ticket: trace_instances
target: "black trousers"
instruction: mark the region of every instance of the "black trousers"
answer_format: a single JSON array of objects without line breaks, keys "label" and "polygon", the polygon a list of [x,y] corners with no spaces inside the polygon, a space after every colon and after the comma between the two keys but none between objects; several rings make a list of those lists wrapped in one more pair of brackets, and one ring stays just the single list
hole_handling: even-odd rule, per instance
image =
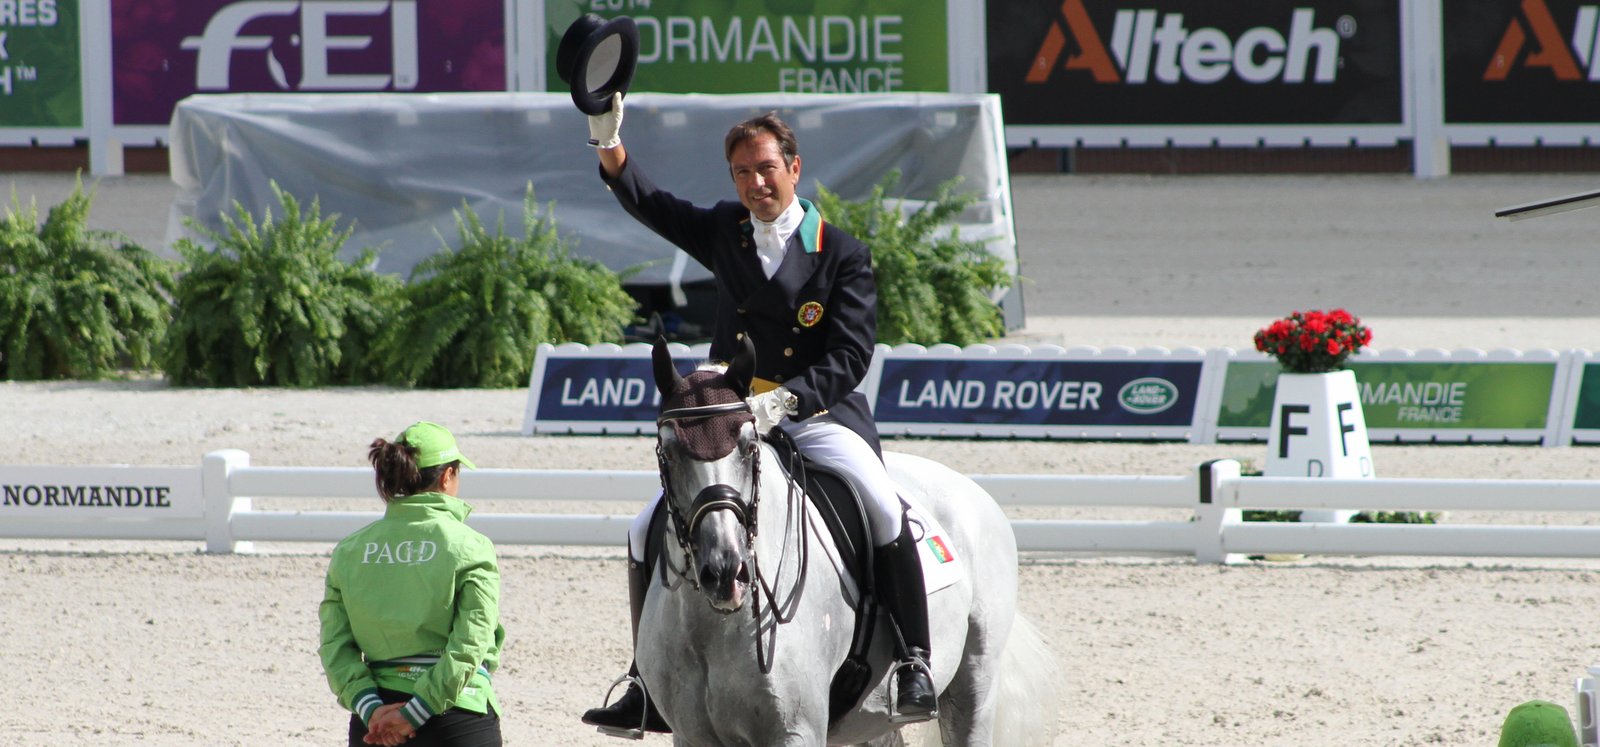
[{"label": "black trousers", "polygon": [[[491,705],[487,714],[479,714],[457,708],[433,716],[417,731],[413,738],[403,743],[407,747],[502,747],[499,718]],[[367,729],[358,716],[352,713],[349,726],[349,747],[370,747],[363,740],[367,733]],[[411,694],[380,688],[379,695],[384,704],[405,702],[413,698]]]}]

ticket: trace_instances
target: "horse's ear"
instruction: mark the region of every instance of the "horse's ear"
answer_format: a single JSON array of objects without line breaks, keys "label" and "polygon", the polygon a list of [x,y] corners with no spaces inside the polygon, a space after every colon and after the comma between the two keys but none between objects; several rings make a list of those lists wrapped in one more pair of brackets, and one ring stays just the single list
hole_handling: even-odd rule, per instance
[{"label": "horse's ear", "polygon": [[742,337],[742,346],[731,361],[725,374],[725,378],[730,385],[741,398],[749,396],[751,383],[754,373],[756,358],[756,352],[748,334]]},{"label": "horse's ear", "polygon": [[652,351],[654,377],[658,390],[663,397],[670,395],[676,389],[678,384],[682,379],[675,366],[668,348],[668,344],[664,336],[658,336]]}]

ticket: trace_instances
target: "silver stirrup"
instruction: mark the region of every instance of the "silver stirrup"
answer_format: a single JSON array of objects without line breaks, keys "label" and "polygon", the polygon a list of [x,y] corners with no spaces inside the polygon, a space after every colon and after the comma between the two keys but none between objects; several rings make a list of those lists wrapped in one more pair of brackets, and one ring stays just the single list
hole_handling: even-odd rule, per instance
[{"label": "silver stirrup", "polygon": [[886,681],[886,686],[890,689],[887,697],[889,721],[896,725],[921,722],[938,719],[938,705],[925,714],[903,714],[898,711],[898,696],[896,678],[902,669],[907,668],[922,669],[932,681],[931,667],[924,661],[918,658],[914,658],[903,661],[898,661],[890,668]]},{"label": "silver stirrup", "polygon": [[609,706],[611,702],[611,695],[617,686],[625,682],[631,682],[639,687],[641,694],[645,695],[645,705],[641,710],[641,720],[638,729],[629,729],[607,726],[597,726],[597,731],[604,735],[635,740],[641,740],[645,737],[646,731],[645,727],[648,720],[649,706],[648,694],[641,677],[625,674],[613,682],[605,695],[603,708]]}]

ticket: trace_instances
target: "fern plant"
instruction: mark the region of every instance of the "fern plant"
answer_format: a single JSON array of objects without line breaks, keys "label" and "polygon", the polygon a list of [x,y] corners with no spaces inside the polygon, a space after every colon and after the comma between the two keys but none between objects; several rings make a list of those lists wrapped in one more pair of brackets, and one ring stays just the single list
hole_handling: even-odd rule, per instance
[{"label": "fern plant", "polygon": [[24,208],[13,190],[11,208],[0,222],[0,379],[103,378],[122,368],[148,369],[164,336],[171,314],[172,266],[116,232],[91,230],[86,222],[94,197],[84,192],[81,178],[66,200],[52,208],[41,225],[35,201]]},{"label": "fern plant", "polygon": [[885,196],[899,185],[900,173],[896,170],[874,187],[868,199],[849,203],[819,185],[819,206],[827,220],[865,242],[871,249],[878,296],[877,313],[877,341],[892,345],[905,343],[969,345],[1004,334],[1003,316],[988,294],[1011,283],[1002,260],[986,250],[982,241],[963,241],[953,226],[947,233],[941,230],[977,199],[975,195],[955,192],[959,179],[941,184],[935,199],[906,216],[902,210],[903,200],[890,203]]},{"label": "fern plant", "polygon": [[187,238],[175,246],[190,267],[176,283],[176,311],[162,356],[168,378],[177,384],[211,386],[286,386],[303,387],[371,382],[375,379],[369,349],[391,312],[400,281],[369,270],[374,251],[367,249],[353,265],[337,258],[352,229],[337,230],[337,216],[323,217],[317,199],[305,211],[294,197],[271,183],[283,216],[275,220],[269,208],[258,225],[249,211],[236,201],[233,216],[221,215],[225,230],[219,233],[191,221],[189,225],[216,245],[213,250]]},{"label": "fern plant", "polygon": [[620,342],[624,325],[634,321],[634,300],[623,290],[619,276],[597,262],[573,257],[558,235],[552,204],[541,213],[530,183],[523,199],[523,237],[507,236],[502,215],[491,232],[467,205],[456,213],[460,249],[441,252],[417,264],[403,293],[405,313],[380,338],[378,356],[396,384],[431,387],[510,387],[524,385],[530,373],[537,344],[544,342]]}]

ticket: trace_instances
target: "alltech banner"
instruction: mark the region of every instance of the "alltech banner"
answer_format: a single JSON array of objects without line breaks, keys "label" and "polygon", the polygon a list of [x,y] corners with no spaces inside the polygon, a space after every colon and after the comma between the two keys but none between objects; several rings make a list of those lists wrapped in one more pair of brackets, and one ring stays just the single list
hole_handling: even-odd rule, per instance
[{"label": "alltech banner", "polygon": [[208,0],[111,0],[114,125],[168,125],[176,102],[193,93],[258,92],[404,92],[505,91],[505,3],[501,0],[453,0],[444,3],[415,0],[249,0],[234,2]]},{"label": "alltech banner", "polygon": [[1474,0],[1463,2],[1447,0],[1443,4],[1445,71],[1445,122],[1456,124],[1479,123],[1600,123],[1600,3],[1590,0]]},{"label": "alltech banner", "polygon": [[[1550,440],[1552,395],[1557,390],[1558,358],[1523,361],[1477,360],[1352,361],[1349,365],[1357,380],[1367,428],[1373,440],[1429,440],[1436,436],[1446,440]],[[1236,360],[1229,362],[1219,404],[1217,431],[1222,440],[1267,434],[1279,365],[1268,360]]]},{"label": "alltech banner", "polygon": [[640,57],[632,89],[659,93],[887,93],[907,91],[949,92],[947,13],[945,0],[546,0],[547,90],[566,90],[555,72],[555,54],[564,31],[581,14],[591,12],[608,18],[626,14],[637,22],[640,39]]},{"label": "alltech banner", "polygon": [[0,0],[0,128],[78,128],[83,126],[81,65],[79,50],[79,3],[75,0]]},{"label": "alltech banner", "polygon": [[1204,359],[1072,359],[999,356],[889,356],[883,361],[873,410],[881,434],[887,435],[966,435],[1056,437],[1187,438],[1193,434]]},{"label": "alltech banner", "polygon": [[[1256,125],[1395,124],[1403,121],[1400,15],[1402,3],[1391,0],[1259,0],[1247,3],[1200,0],[991,0],[987,5],[988,90],[1002,94],[1008,125],[1171,125],[1250,124]],[[1478,2],[1445,3],[1475,10]]]}]

